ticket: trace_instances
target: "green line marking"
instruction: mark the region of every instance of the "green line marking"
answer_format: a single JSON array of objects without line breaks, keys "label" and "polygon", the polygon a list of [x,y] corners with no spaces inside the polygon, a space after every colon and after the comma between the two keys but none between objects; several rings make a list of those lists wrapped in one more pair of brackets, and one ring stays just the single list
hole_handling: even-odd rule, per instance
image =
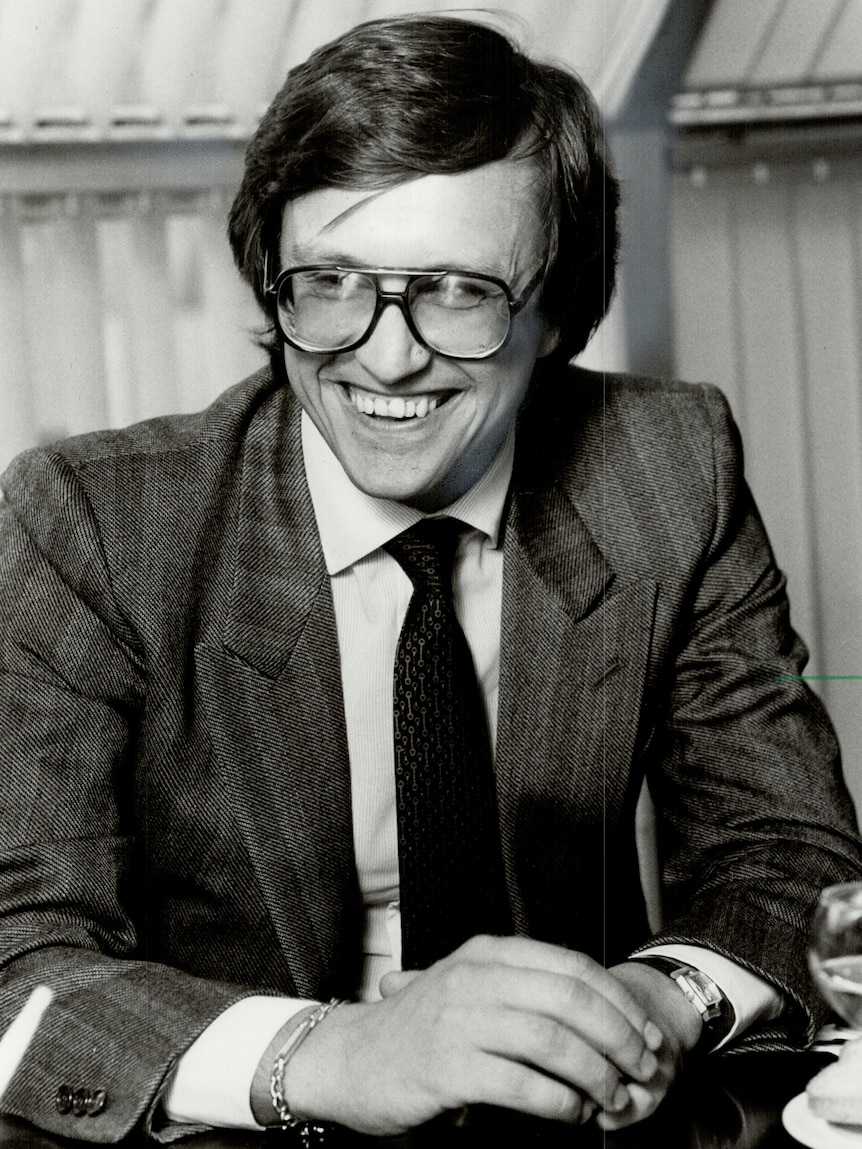
[{"label": "green line marking", "polygon": [[803,680],[828,681],[849,680],[862,680],[862,675],[781,675],[774,676],[774,680],[788,680],[792,681]]}]

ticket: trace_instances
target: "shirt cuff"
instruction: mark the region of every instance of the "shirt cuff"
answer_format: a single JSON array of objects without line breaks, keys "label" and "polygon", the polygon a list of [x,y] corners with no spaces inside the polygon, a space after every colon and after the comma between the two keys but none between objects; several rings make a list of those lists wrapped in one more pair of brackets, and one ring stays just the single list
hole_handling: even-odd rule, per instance
[{"label": "shirt cuff", "polygon": [[761,977],[720,954],[702,947],[683,944],[655,946],[638,952],[636,957],[661,956],[689,965],[705,974],[714,981],[734,1010],[735,1020],[731,1030],[715,1048],[719,1049],[750,1028],[755,1022],[775,1019],[781,1014],[784,1003],[781,993]]},{"label": "shirt cuff", "polygon": [[170,1122],[226,1128],[261,1129],[253,1117],[250,1101],[251,1084],[261,1058],[278,1031],[295,1015],[313,1003],[305,1000],[259,996],[252,996],[234,1003],[214,1020],[185,1052],[178,1062],[162,1102],[164,1113]]}]

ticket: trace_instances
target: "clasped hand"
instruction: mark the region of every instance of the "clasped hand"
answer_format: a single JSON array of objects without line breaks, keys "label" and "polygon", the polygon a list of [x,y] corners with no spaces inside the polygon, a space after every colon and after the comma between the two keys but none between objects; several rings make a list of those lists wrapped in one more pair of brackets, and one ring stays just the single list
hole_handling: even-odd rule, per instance
[{"label": "clasped hand", "polygon": [[695,1043],[700,1027],[698,1016],[666,976],[646,966],[626,963],[608,971],[586,955],[528,939],[475,937],[426,971],[388,974],[381,984],[382,1002],[342,1006],[317,1028],[289,1063],[284,1081],[294,1115],[338,1122],[368,1134],[384,1135],[400,1133],[446,1111],[480,1103],[506,1107],[531,1115],[575,1123],[594,1117],[606,1128],[622,1127],[647,1115],[659,1104],[676,1072],[681,1051]]}]

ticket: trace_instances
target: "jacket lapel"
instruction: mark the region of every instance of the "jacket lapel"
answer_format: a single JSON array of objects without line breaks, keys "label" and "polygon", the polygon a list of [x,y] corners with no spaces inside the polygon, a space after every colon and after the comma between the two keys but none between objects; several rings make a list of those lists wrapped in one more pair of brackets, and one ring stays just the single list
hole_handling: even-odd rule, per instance
[{"label": "jacket lapel", "polygon": [[498,792],[504,852],[517,932],[570,942],[564,921],[575,898],[572,878],[583,883],[585,869],[600,866],[602,826],[618,818],[624,803],[637,799],[627,774],[635,744],[650,647],[656,589],[649,580],[622,580],[616,576],[570,498],[556,485],[515,491],[506,527],[497,759]]},{"label": "jacket lapel", "polygon": [[356,881],[352,844],[349,768],[334,614],[329,584],[303,470],[297,405],[289,391],[283,388],[258,412],[248,432],[244,452],[234,580],[223,645],[203,644],[196,651],[216,754],[259,883],[300,996],[345,992],[355,976],[349,949],[356,950]]}]

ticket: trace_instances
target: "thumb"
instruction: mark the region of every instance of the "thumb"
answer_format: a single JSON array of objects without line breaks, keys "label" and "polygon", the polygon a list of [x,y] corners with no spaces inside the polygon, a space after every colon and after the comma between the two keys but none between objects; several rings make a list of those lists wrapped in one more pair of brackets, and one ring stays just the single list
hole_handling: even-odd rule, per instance
[{"label": "thumb", "polygon": [[414,980],[418,977],[421,971],[391,971],[383,976],[379,984],[379,988],[382,998],[391,997],[408,986]]}]

